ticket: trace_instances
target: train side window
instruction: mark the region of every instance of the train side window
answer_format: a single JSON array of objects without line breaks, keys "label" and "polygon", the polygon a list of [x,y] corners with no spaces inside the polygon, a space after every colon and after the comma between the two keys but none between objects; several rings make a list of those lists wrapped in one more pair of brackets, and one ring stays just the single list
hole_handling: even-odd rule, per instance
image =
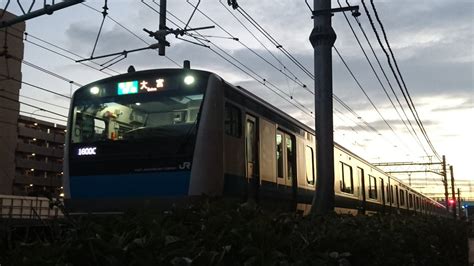
[{"label": "train side window", "polygon": [[387,199],[387,203],[390,203],[392,198],[391,195],[390,190],[390,186],[391,185],[387,184],[386,189],[386,193],[387,197],[386,195]]},{"label": "train side window", "polygon": [[395,199],[394,190],[394,186],[392,185],[390,185],[390,193],[392,201],[390,202],[395,203],[396,203]]},{"label": "train side window", "polygon": [[231,104],[227,103],[225,105],[225,115],[224,122],[225,132],[227,135],[239,138],[241,137],[241,112],[239,108]]},{"label": "train side window", "polygon": [[305,153],[306,173],[306,180],[308,184],[313,185],[314,185],[314,153],[312,147],[308,146],[306,146]]},{"label": "train side window", "polygon": [[353,184],[353,176],[352,167],[342,162],[341,161],[342,170],[341,191],[347,193],[353,194],[354,193]]},{"label": "train side window", "polygon": [[360,193],[364,193],[362,194],[365,199],[365,184],[363,184],[363,183],[365,179],[364,174],[364,170],[362,168],[358,167],[357,168],[358,179],[359,181],[360,187],[359,191],[363,191]]},{"label": "train side window", "polygon": [[411,194],[409,194],[409,207],[412,208],[413,208],[413,195]]},{"label": "train side window", "polygon": [[290,180],[295,177],[295,164],[296,160],[295,155],[294,142],[292,137],[288,135],[285,135],[285,140],[287,151],[287,179]]},{"label": "train side window", "polygon": [[373,199],[377,199],[377,185],[376,178],[370,175],[369,176],[369,198]]},{"label": "train side window", "polygon": [[399,189],[397,185],[395,185],[395,189],[396,201],[397,205],[400,205],[399,194]]},{"label": "train side window", "polygon": [[401,189],[400,190],[400,204],[401,206],[405,205],[405,191]]},{"label": "train side window", "polygon": [[277,169],[277,177],[282,178],[284,177],[283,168],[283,137],[282,133],[278,132],[276,135],[276,149]]}]

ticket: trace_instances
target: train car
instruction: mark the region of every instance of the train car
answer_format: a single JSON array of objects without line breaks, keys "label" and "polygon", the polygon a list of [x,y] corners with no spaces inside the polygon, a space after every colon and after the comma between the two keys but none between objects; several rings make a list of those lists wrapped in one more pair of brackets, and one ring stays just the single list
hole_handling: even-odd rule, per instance
[{"label": "train car", "polygon": [[[123,74],[94,82],[79,89],[74,93],[69,114],[65,151],[64,176],[65,202],[67,208],[72,211],[117,211],[154,202],[167,204],[203,195],[238,197],[260,201],[268,199],[288,205],[305,212],[309,211],[314,193],[316,176],[315,131],[241,87],[231,85],[215,74],[209,72],[189,69],[158,69]],[[391,176],[336,143],[334,153],[335,163],[336,211],[354,213],[391,212],[409,212],[431,214],[445,211],[441,205],[406,186],[399,180]]]}]

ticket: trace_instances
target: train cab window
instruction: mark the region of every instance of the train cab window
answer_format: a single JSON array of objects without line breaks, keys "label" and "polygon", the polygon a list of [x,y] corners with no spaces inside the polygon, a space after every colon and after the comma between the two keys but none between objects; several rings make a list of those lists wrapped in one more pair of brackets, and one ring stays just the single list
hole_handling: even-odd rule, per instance
[{"label": "train cab window", "polygon": [[353,194],[354,193],[353,184],[353,176],[352,167],[342,162],[341,163],[342,168],[341,185],[341,191],[347,193]]},{"label": "train cab window", "polygon": [[282,178],[284,177],[283,168],[283,134],[279,132],[276,135],[276,149],[277,169],[277,177]]},{"label": "train cab window", "polygon": [[226,102],[225,107],[225,115],[224,122],[225,132],[227,135],[239,138],[241,137],[241,113],[240,109],[233,105]]},{"label": "train cab window", "polygon": [[401,206],[405,205],[405,191],[401,189],[400,190],[400,204]]},{"label": "train cab window", "polygon": [[369,191],[369,198],[373,199],[377,199],[377,185],[376,178],[370,175],[369,176],[369,187],[368,185]]},{"label": "train cab window", "polygon": [[306,146],[305,150],[305,154],[306,174],[306,180],[308,184],[313,185],[314,185],[314,161],[314,155],[313,148],[309,146]]}]

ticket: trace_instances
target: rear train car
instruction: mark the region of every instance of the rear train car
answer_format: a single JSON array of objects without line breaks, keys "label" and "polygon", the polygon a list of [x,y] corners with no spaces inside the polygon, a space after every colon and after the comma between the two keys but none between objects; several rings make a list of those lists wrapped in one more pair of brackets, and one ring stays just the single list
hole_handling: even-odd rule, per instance
[{"label": "rear train car", "polygon": [[[66,206],[73,211],[115,211],[154,203],[167,204],[203,195],[249,198],[279,202],[306,212],[310,209],[315,187],[316,176],[315,139],[313,130],[243,88],[231,85],[213,73],[187,69],[159,69],[125,74],[98,81],[81,88],[74,93],[70,111],[65,156],[64,182]],[[336,143],[334,152],[335,164],[335,187],[337,211],[353,213],[392,212],[409,212],[431,214],[444,211],[442,206],[405,185]]]}]

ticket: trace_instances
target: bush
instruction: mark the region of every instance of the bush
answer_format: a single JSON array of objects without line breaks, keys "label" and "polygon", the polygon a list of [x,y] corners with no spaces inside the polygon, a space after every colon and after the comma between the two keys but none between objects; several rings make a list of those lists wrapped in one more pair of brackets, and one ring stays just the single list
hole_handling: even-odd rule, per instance
[{"label": "bush", "polygon": [[386,215],[360,216],[330,215],[326,217],[313,217],[249,207],[232,201],[207,199],[184,208],[172,208],[167,211],[130,212],[120,216],[82,216],[36,230],[31,230],[28,235],[21,235],[19,231],[3,231],[0,243],[0,264],[5,265],[467,265],[467,224],[445,218],[421,216],[390,216]]}]

